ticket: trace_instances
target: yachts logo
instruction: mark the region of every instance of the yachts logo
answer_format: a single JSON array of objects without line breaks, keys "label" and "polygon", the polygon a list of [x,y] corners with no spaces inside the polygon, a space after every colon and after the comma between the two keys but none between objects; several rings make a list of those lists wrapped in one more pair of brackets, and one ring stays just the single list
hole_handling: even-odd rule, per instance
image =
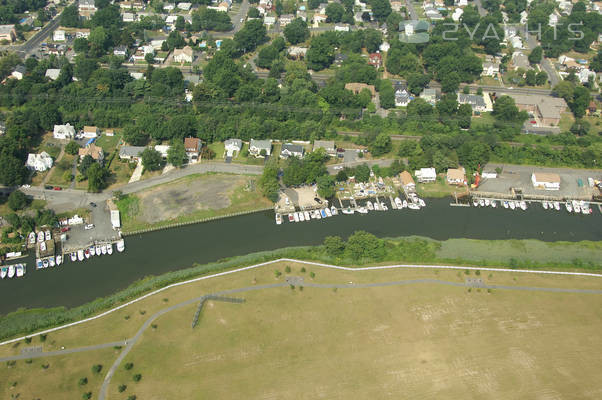
[{"label": "yachts logo", "polygon": [[429,28],[429,24],[427,21],[417,20],[407,20],[399,22],[399,31],[401,32],[399,35],[399,41],[407,43],[425,43],[430,40],[430,36],[428,32]]}]

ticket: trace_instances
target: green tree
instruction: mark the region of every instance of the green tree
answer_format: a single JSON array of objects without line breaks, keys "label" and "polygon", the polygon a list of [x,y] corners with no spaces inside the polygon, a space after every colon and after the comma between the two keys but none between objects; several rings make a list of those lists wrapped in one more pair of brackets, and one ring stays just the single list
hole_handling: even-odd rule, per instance
[{"label": "green tree", "polygon": [[515,104],[514,99],[508,96],[501,96],[497,98],[493,106],[493,114],[495,118],[501,121],[515,121],[518,117],[519,111]]},{"label": "green tree", "polygon": [[389,0],[371,0],[370,3],[372,7],[372,11],[375,19],[379,21],[385,21],[390,14],[391,14],[392,10]]},{"label": "green tree", "polygon": [[292,44],[297,44],[305,41],[310,35],[309,29],[306,22],[300,18],[296,18],[284,28],[284,34],[286,39]]},{"label": "green tree", "polygon": [[365,164],[361,164],[354,169],[354,174],[356,181],[361,182],[366,182],[369,180],[370,176],[370,168]]},{"label": "green tree", "polygon": [[377,135],[375,139],[370,146],[370,151],[372,155],[376,157],[387,153],[391,151],[392,145],[391,139],[388,134],[383,132]]},{"label": "green tree", "polygon": [[261,177],[259,180],[259,186],[264,196],[274,203],[278,201],[278,196],[280,187],[278,180],[278,168],[277,163],[273,161],[269,161],[265,167]]},{"label": "green tree", "polygon": [[[319,71],[329,67],[334,60],[334,47],[328,38],[324,35],[314,36],[311,42],[311,44],[306,54],[307,66],[315,71]],[[336,4],[335,2],[330,4]]]},{"label": "green tree", "polygon": [[337,23],[341,22],[342,19],[345,12],[345,9],[341,4],[337,3],[329,3],[326,7],[325,11],[327,16],[327,22]]},{"label": "green tree", "polygon": [[345,254],[353,260],[369,259],[370,260],[379,260],[383,258],[385,254],[385,245],[384,240],[378,238],[372,234],[364,231],[357,231],[348,238],[345,247]]},{"label": "green tree", "polygon": [[65,152],[66,152],[71,155],[75,155],[78,154],[80,147],[78,143],[74,141],[70,141],[65,147]]},{"label": "green tree", "polygon": [[244,53],[254,51],[257,47],[259,45],[263,43],[267,40],[267,32],[262,20],[249,20],[244,24],[243,28],[234,35],[234,40],[239,50]]},{"label": "green tree", "polygon": [[60,18],[61,25],[67,27],[78,27],[80,23],[80,18],[77,5],[71,5],[64,8]]},{"label": "green tree", "polygon": [[316,181],[318,190],[317,192],[320,197],[325,198],[333,198],[336,192],[334,184],[334,178],[329,175],[323,175],[318,177]]},{"label": "green tree", "polygon": [[537,64],[541,62],[543,55],[543,50],[541,46],[536,46],[531,52],[528,57],[529,62],[532,64]]},{"label": "green tree", "polygon": [[188,159],[183,142],[180,140],[173,140],[167,152],[167,162],[175,166],[176,167],[180,167],[186,163]]},{"label": "green tree", "polygon": [[12,191],[8,198],[8,205],[11,210],[15,211],[23,209],[27,206],[28,202],[28,199],[26,195],[22,192],[18,190]]},{"label": "green tree", "polygon": [[144,169],[150,171],[154,171],[158,170],[162,167],[163,161],[161,154],[157,151],[149,147],[144,150],[141,154],[141,159]]},{"label": "green tree", "polygon": [[100,165],[101,164],[94,162],[88,169],[86,174],[88,179],[88,192],[100,192],[106,185],[106,181],[109,175],[108,170]]},{"label": "green tree", "polygon": [[323,243],[325,249],[327,253],[333,256],[338,257],[342,255],[345,249],[345,243],[340,236],[326,236]]}]

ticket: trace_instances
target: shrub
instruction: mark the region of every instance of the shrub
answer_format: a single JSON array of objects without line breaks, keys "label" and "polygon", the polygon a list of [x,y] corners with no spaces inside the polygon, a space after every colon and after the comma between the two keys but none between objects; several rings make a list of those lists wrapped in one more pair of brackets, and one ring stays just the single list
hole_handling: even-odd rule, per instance
[{"label": "shrub", "polygon": [[137,399],[136,395],[131,395],[126,399],[129,400],[135,400]]},{"label": "shrub", "polygon": [[302,267],[300,270],[301,273],[305,273],[306,271],[305,267]]},{"label": "shrub", "polygon": [[26,339],[25,337],[25,342],[29,344],[30,342],[31,344],[32,339],[31,337],[27,337]]},{"label": "shrub", "polygon": [[28,359],[25,361],[27,364],[30,364],[34,361],[32,359]]},{"label": "shrub", "polygon": [[477,276],[480,276],[480,270],[476,270],[475,273]]},{"label": "shrub", "polygon": [[82,395],[82,399],[86,400],[91,399],[92,396],[92,392],[87,392]]},{"label": "shrub", "polygon": [[118,386],[118,390],[120,393],[125,391],[127,387],[127,385],[123,384],[122,384]]},{"label": "shrub", "polygon": [[294,290],[295,288],[295,286],[291,284],[290,287],[291,290]]},{"label": "shrub", "polygon": [[92,371],[95,373],[100,373],[102,369],[102,365],[101,364],[97,364],[92,367]]},{"label": "shrub", "polygon": [[128,363],[126,363],[124,367],[125,367],[126,370],[131,370],[133,368],[134,364],[130,362]]},{"label": "shrub", "polygon": [[281,276],[281,272],[279,270],[275,270],[274,273],[276,278],[280,277]]},{"label": "shrub", "polygon": [[41,342],[45,342],[47,338],[47,335],[46,334],[42,334],[41,336],[40,334],[40,340]]},{"label": "shrub", "polygon": [[136,374],[133,376],[133,380],[136,382],[139,382],[141,380],[142,376],[141,374]]},{"label": "shrub", "polygon": [[311,274],[309,274],[312,279],[315,278],[315,274],[312,270],[312,272],[309,273]]},{"label": "shrub", "polygon": [[289,267],[288,264],[285,268],[285,272],[288,273],[292,272],[291,271],[290,265]]},{"label": "shrub", "polygon": [[79,386],[83,386],[87,384],[88,382],[88,381],[87,377],[83,377],[79,379],[78,384]]}]

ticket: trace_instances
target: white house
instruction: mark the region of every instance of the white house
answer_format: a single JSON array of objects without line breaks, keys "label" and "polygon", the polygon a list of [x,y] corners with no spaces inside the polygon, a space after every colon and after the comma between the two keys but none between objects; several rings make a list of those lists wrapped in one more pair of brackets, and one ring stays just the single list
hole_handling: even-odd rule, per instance
[{"label": "white house", "polygon": [[134,22],[136,18],[134,13],[126,12],[122,14],[122,18],[123,22]]},{"label": "white house", "polygon": [[350,30],[350,29],[349,25],[341,24],[337,24],[336,23],[334,31],[345,32],[349,32]]},{"label": "white house", "polygon": [[52,168],[53,162],[52,158],[47,152],[43,152],[39,154],[30,153],[26,163],[26,167],[32,170],[38,171],[42,172]]},{"label": "white house", "polygon": [[436,172],[435,168],[422,168],[419,170],[415,170],[415,175],[419,183],[423,183],[434,182],[436,181]]},{"label": "white house", "polygon": [[61,70],[59,69],[47,69],[45,73],[45,77],[47,77],[54,81],[54,80],[58,79]]},{"label": "white house", "polygon": [[537,189],[552,190],[560,190],[560,175],[553,173],[533,173],[531,178],[533,186]]},{"label": "white house", "polygon": [[81,133],[84,138],[89,138],[87,139],[99,137],[98,136],[99,132],[99,129],[95,126],[84,126],[84,127]]},{"label": "white house", "polygon": [[327,19],[327,15],[323,14],[314,14],[313,19],[314,23],[317,24],[321,23],[325,23]]},{"label": "white house", "polygon": [[395,93],[395,106],[400,107],[407,107],[409,103],[413,100],[413,97],[404,89],[398,89]]},{"label": "white house", "polygon": [[240,139],[229,139],[224,142],[225,146],[226,156],[231,157],[236,153],[240,152],[242,148],[242,140]]},{"label": "white house", "polygon": [[170,147],[170,145],[155,145],[154,148],[156,151],[160,153],[163,158],[166,158]]},{"label": "white house", "polygon": [[582,84],[588,83],[590,76],[594,79],[595,82],[596,73],[586,68],[581,68],[577,74],[577,76]]},{"label": "white house", "polygon": [[449,168],[446,175],[446,180],[448,184],[461,185],[463,185],[466,180],[465,174],[465,170],[464,166],[459,168]]},{"label": "white house", "polygon": [[483,76],[492,76],[490,77],[496,76],[499,72],[500,63],[499,62],[491,61],[492,62],[487,61],[483,63],[483,70],[481,74]]},{"label": "white house", "polygon": [[271,140],[259,140],[251,139],[249,147],[249,153],[254,156],[263,158],[262,151],[265,151],[265,156],[270,156],[272,147]]},{"label": "white house", "polygon": [[190,11],[192,4],[188,2],[181,2],[177,4],[177,8],[183,11]]},{"label": "white house", "polygon": [[265,26],[270,27],[274,25],[276,21],[276,18],[272,16],[266,16],[264,19],[264,25],[267,25]]},{"label": "white house", "polygon": [[68,123],[64,125],[54,125],[53,136],[56,139],[73,139],[75,135],[75,128]]},{"label": "white house", "polygon": [[193,59],[193,51],[191,47],[189,46],[185,46],[184,48],[180,49],[174,49],[173,54],[173,58],[174,62],[181,63],[192,63]]},{"label": "white house", "polygon": [[282,143],[282,148],[280,154],[280,158],[286,159],[292,156],[298,158],[302,158],[305,150],[303,146],[295,144],[289,143],[284,143],[283,145]]},{"label": "white house", "polygon": [[53,40],[59,42],[64,42],[66,39],[65,35],[65,31],[60,29],[58,29],[53,32]]}]

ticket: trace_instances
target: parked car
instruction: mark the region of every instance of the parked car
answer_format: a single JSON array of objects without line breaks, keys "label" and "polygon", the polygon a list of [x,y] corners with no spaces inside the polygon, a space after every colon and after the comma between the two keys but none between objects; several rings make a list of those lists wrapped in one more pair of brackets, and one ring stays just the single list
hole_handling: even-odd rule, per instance
[{"label": "parked car", "polygon": [[53,186],[53,190],[58,191],[62,190],[62,188],[58,186],[55,186],[54,188]]},{"label": "parked car", "polygon": [[70,230],[70,227],[62,227],[61,230],[62,233],[66,232]]},{"label": "parked car", "polygon": [[88,224],[83,228],[86,230],[90,230],[94,228],[94,224]]},{"label": "parked car", "polygon": [[96,203],[92,202],[91,202],[88,204],[92,207],[96,207],[97,206]]},{"label": "parked car", "polygon": [[317,197],[314,198],[314,199],[318,204],[322,204],[322,200]]}]

